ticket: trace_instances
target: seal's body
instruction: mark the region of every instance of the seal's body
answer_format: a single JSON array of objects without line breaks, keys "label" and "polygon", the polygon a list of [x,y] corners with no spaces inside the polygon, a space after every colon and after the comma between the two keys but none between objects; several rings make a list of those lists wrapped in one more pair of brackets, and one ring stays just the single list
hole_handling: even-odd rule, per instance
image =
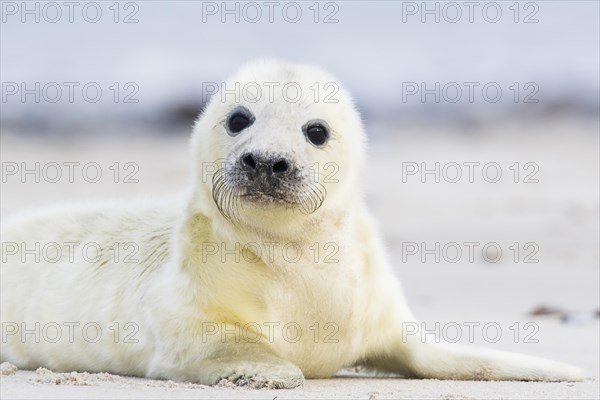
[{"label": "seal's body", "polygon": [[406,326],[416,324],[384,254],[375,225],[365,207],[359,182],[363,164],[364,132],[349,96],[332,77],[313,67],[261,60],[245,67],[227,83],[228,89],[239,88],[238,96],[215,96],[196,124],[192,141],[193,177],[188,189],[181,197],[164,202],[65,209],[31,216],[3,225],[2,306],[3,342],[1,358],[23,368],[47,367],[58,371],[87,370],[215,384],[222,379],[258,387],[296,387],[306,378],[328,377],[344,366],[361,364],[381,371],[401,373],[406,376],[445,379],[581,380],[578,368],[543,359],[497,351],[423,342],[420,335],[406,335]]}]

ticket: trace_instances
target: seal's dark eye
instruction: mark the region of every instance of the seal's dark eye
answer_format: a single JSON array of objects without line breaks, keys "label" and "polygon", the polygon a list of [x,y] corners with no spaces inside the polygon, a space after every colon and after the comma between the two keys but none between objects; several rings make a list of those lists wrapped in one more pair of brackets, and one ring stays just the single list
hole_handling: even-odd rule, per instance
[{"label": "seal's dark eye", "polygon": [[230,135],[234,136],[251,125],[252,125],[255,119],[253,115],[244,107],[240,106],[233,110],[230,114],[227,120],[227,129]]},{"label": "seal's dark eye", "polygon": [[329,130],[327,124],[323,121],[317,120],[319,121],[311,121],[303,126],[303,130],[308,141],[316,146],[321,146],[325,144],[329,138]]}]

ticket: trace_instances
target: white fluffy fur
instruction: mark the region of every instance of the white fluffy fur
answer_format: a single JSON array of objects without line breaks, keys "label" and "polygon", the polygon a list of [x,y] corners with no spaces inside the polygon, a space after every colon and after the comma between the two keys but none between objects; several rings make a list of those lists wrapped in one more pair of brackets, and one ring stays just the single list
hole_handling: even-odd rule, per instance
[{"label": "white fluffy fur", "polygon": [[[296,104],[282,100],[280,90],[275,90],[276,101],[270,103],[266,97],[255,103],[240,101],[257,116],[254,124],[235,138],[228,135],[224,127],[225,116],[236,104],[215,96],[195,126],[192,142],[193,178],[188,190],[177,200],[153,203],[119,204],[65,209],[21,218],[2,227],[3,242],[33,243],[96,242],[106,249],[114,243],[138,243],[138,263],[115,262],[112,250],[95,263],[86,262],[77,251],[74,262],[38,263],[13,256],[2,266],[1,309],[3,323],[28,324],[56,322],[100,323],[104,331],[98,343],[83,340],[79,329],[72,344],[66,334],[56,343],[8,334],[0,358],[28,370],[41,366],[61,371],[84,370],[191,381],[213,384],[223,379],[260,386],[295,387],[305,378],[327,378],[344,366],[363,364],[375,369],[423,378],[505,380],[580,380],[583,374],[577,368],[544,359],[489,350],[421,342],[418,334],[402,341],[402,323],[416,321],[409,310],[398,283],[383,252],[376,226],[366,210],[360,185],[365,137],[358,113],[343,87],[335,96],[339,103],[315,102],[310,87],[316,82],[321,86],[336,79],[313,67],[268,60],[248,64],[227,82],[230,89],[237,82],[298,82],[306,96]],[[339,166],[338,183],[324,183],[328,194],[321,208],[309,215],[285,207],[245,204],[237,226],[221,216],[211,196],[212,182],[203,178],[204,163],[223,158],[234,158],[249,150],[276,151],[292,155],[300,165],[334,163]],[[214,243],[232,250],[237,242],[264,245],[262,254],[268,254],[266,243],[280,243],[273,257],[250,263],[245,260],[221,262],[220,256],[203,257],[203,243]],[[333,137],[323,150],[308,144],[299,127],[315,117],[329,122]],[[208,322],[233,329],[251,323],[264,327],[259,343],[252,343],[239,335],[204,335]],[[282,257],[281,246],[291,242],[303,248],[302,260],[291,263]],[[303,329],[298,342],[285,341],[282,326],[293,322]],[[334,263],[323,263],[327,242],[338,248]],[[135,343],[125,343],[125,323],[136,323]],[[109,325],[119,322],[122,335],[116,341]],[[268,322],[280,323],[267,338]],[[335,328],[334,343],[324,340]],[[320,247],[320,256],[315,260],[314,244]]]}]

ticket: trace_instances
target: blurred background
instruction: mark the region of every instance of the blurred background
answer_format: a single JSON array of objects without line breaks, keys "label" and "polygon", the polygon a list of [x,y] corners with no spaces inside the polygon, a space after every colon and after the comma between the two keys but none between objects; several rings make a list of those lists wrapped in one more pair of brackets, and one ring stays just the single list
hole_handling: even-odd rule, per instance
[{"label": "blurred background", "polygon": [[[332,72],[354,95],[370,136],[367,200],[381,227],[397,271],[416,315],[427,323],[458,321],[498,322],[504,335],[494,346],[551,357],[583,366],[598,375],[599,243],[599,83],[600,59],[599,2],[593,1],[412,2],[369,1],[264,3],[177,1],[74,2],[72,7],[60,3],[2,1],[1,43],[1,97],[2,218],[27,209],[65,202],[164,195],[181,191],[189,175],[187,143],[192,122],[208,98],[206,83],[221,83],[244,62],[264,55],[316,64]],[[537,343],[523,341],[525,322],[535,322]],[[100,169],[101,178],[88,177]],[[515,341],[515,328],[522,335]]]}]

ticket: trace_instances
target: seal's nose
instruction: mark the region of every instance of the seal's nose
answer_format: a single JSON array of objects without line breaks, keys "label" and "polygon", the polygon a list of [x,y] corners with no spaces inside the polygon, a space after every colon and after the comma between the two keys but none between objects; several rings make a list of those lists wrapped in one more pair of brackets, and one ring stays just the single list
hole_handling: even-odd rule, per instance
[{"label": "seal's nose", "polygon": [[256,162],[254,157],[251,153],[247,153],[241,157],[241,161],[243,168],[244,166],[246,170],[255,170],[257,167]]},{"label": "seal's nose", "polygon": [[240,158],[240,163],[243,169],[255,175],[264,174],[268,176],[273,176],[277,177],[283,175],[290,170],[290,163],[285,158],[278,156],[270,156],[254,153],[245,153]]},{"label": "seal's nose", "polygon": [[283,174],[288,171],[289,167],[289,166],[288,162],[284,159],[280,159],[273,162],[271,168],[273,174]]}]

